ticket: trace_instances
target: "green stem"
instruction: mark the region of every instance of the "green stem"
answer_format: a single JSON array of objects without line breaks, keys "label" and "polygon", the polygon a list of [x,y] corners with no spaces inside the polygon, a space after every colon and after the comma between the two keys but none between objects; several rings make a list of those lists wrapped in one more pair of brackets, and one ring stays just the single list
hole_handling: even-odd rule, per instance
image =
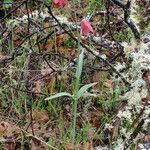
[{"label": "green stem", "polygon": [[75,143],[76,129],[76,125],[77,111],[77,105],[78,101],[75,97],[74,102],[73,106],[74,104],[73,109],[73,117],[74,115],[73,120],[73,128],[72,135],[73,133],[72,138],[72,149],[74,150]]}]

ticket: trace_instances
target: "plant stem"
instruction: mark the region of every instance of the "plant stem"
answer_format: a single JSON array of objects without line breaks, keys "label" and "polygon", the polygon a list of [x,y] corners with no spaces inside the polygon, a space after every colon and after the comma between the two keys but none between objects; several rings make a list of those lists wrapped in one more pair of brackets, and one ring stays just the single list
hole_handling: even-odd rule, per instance
[{"label": "plant stem", "polygon": [[72,149],[74,150],[75,143],[76,129],[76,125],[77,111],[77,105],[78,101],[75,97],[73,105],[73,117],[74,115],[73,120],[73,125],[72,138]]}]

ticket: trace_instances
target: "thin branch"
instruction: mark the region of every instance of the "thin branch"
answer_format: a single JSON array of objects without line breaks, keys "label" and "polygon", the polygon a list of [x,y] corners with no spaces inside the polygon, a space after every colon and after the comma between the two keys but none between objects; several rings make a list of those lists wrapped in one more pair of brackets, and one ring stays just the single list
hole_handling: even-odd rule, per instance
[{"label": "thin branch", "polygon": [[140,34],[137,27],[133,21],[130,17],[131,11],[131,0],[128,0],[126,4],[123,4],[121,1],[117,0],[111,0],[113,3],[120,7],[124,10],[124,20],[125,22],[129,27],[132,31],[136,39],[140,39]]},{"label": "thin branch", "polygon": [[4,17],[0,20],[0,24],[1,23],[9,16],[19,8],[28,0],[24,0],[24,1],[12,10]]}]

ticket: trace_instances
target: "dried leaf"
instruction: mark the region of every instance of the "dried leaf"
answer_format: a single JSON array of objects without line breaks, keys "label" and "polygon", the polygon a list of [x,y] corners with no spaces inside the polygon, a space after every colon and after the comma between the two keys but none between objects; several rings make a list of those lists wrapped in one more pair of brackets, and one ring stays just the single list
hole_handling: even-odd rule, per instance
[{"label": "dried leaf", "polygon": [[1,122],[0,125],[0,136],[6,137],[10,137],[8,138],[12,137],[13,139],[17,138],[20,133],[20,128],[18,126],[11,124],[7,122]]},{"label": "dried leaf", "polygon": [[115,138],[118,134],[119,128],[121,123],[119,118],[117,119],[116,120],[113,124],[113,129],[112,127],[111,134],[112,140],[115,139]]},{"label": "dried leaf", "polygon": [[90,150],[90,143],[89,142],[85,142],[84,144],[83,142],[83,150]]},{"label": "dried leaf", "polygon": [[111,89],[113,85],[112,86],[113,82],[113,81],[109,79],[106,79],[105,83],[104,81],[104,86],[107,88]]},{"label": "dried leaf", "polygon": [[[73,146],[72,143],[68,143],[66,146],[65,150],[73,150]],[[81,149],[81,145],[79,144],[78,144],[74,146],[74,149]]]},{"label": "dried leaf", "polygon": [[11,123],[5,122],[1,122],[0,125],[0,135],[1,139],[5,138],[5,143],[2,145],[4,145],[4,149],[7,150],[15,150],[15,139],[18,138],[19,134],[20,136],[20,132],[21,132],[19,127],[15,125],[14,125]]},{"label": "dried leaf", "polygon": [[[47,110],[41,109],[34,109],[32,112],[32,117],[35,122],[43,123],[47,123],[49,120],[49,115]],[[27,121],[30,120],[30,112],[26,115],[26,119]]]},{"label": "dried leaf", "polygon": [[35,96],[39,97],[41,95],[37,93],[41,93],[42,89],[41,90],[42,86],[42,82],[41,81],[37,81],[36,83],[35,81],[35,86],[32,90],[32,92],[33,92]]},{"label": "dried leaf", "polygon": [[7,142],[9,143],[5,143],[3,148],[5,149],[3,150],[15,150],[15,143],[13,142]]},{"label": "dried leaf", "polygon": [[40,141],[32,137],[32,141],[31,148],[33,150],[46,150],[46,145],[45,145]]}]

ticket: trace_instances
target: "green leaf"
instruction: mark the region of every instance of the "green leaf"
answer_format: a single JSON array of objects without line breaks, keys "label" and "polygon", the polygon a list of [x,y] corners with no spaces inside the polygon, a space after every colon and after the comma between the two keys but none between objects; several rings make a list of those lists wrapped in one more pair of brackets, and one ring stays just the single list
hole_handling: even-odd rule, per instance
[{"label": "green leaf", "polygon": [[62,93],[58,93],[47,98],[44,100],[50,100],[64,96],[72,97],[73,96],[69,93],[65,92],[60,92]]},{"label": "green leaf", "polygon": [[77,95],[77,99],[78,99],[83,96],[86,91],[91,87],[97,84],[98,83],[89,83],[91,84],[87,84],[80,88],[76,95]]},{"label": "green leaf", "polygon": [[83,49],[80,55],[79,55],[77,67],[76,72],[76,78],[79,80],[82,73],[83,61],[84,53]]},{"label": "green leaf", "polygon": [[97,97],[97,94],[87,92],[83,94],[83,97]]}]

